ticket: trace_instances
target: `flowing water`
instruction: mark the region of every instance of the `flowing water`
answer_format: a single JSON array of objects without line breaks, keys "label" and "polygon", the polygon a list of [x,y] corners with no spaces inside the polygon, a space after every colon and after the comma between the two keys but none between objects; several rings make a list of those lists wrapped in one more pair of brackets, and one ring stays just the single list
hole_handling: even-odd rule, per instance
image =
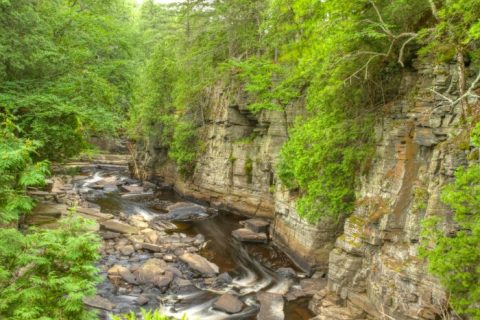
[{"label": "flowing water", "polygon": [[[168,291],[160,294],[163,311],[168,314],[179,318],[185,314],[191,319],[211,320],[230,319],[255,319],[260,307],[256,298],[257,292],[267,292],[285,295],[293,285],[298,287],[299,278],[281,274],[276,271],[280,268],[293,268],[299,277],[304,276],[286,256],[274,246],[267,244],[249,244],[240,242],[231,236],[232,231],[241,227],[240,221],[247,219],[228,212],[220,212],[207,219],[188,222],[180,222],[176,223],[178,229],[171,232],[185,234],[192,237],[202,234],[207,241],[207,246],[198,253],[218,265],[221,273],[227,272],[234,281],[217,289],[207,288],[194,288],[184,293],[172,293]],[[164,213],[151,204],[160,201],[166,201],[174,203],[183,200],[171,190],[162,191],[144,200],[136,198],[131,199],[122,197],[114,188],[105,192],[93,191],[90,187],[108,173],[98,172],[78,186],[85,192],[89,192],[95,195],[91,200],[101,207],[102,212],[116,214],[122,212],[128,215],[139,214],[151,218]],[[229,315],[211,308],[220,295],[229,292],[242,300],[246,306],[240,313]],[[302,298],[284,303],[285,320],[299,320],[310,319],[314,315],[307,309],[308,299]],[[116,295],[109,300],[128,306],[132,304],[132,298],[127,295]],[[101,287],[106,288],[112,288],[107,279]],[[110,175],[119,173],[110,171]]]}]

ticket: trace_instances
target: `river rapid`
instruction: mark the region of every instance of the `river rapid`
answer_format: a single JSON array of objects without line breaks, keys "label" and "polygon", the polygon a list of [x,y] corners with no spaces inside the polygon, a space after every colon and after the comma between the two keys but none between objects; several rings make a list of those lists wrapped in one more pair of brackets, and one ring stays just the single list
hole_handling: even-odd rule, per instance
[{"label": "river rapid", "polygon": [[[180,318],[185,315],[190,319],[212,320],[229,319],[262,319],[260,314],[270,313],[270,319],[302,320],[312,318],[313,314],[307,308],[309,293],[307,287],[311,290],[314,281],[298,269],[286,255],[270,243],[250,243],[242,242],[232,237],[231,232],[242,227],[242,222],[248,218],[224,211],[218,211],[205,205],[202,215],[180,221],[172,220],[166,208],[179,203],[191,203],[168,188],[144,187],[140,182],[128,177],[128,172],[117,169],[90,169],[83,172],[83,177],[76,177],[75,186],[85,200],[93,207],[98,207],[102,213],[108,213],[127,221],[139,217],[151,226],[153,221],[159,220],[170,227],[160,233],[159,243],[176,239],[198,245],[173,250],[171,254],[156,253],[136,247],[133,253],[123,254],[116,249],[128,241],[105,238],[100,265],[104,281],[99,286],[99,295],[106,298],[116,306],[107,314],[128,312],[132,310],[138,312],[140,308],[151,309],[161,309],[165,314]],[[112,280],[109,269],[113,266],[120,265],[134,272],[149,258],[165,258],[174,275],[174,280],[165,288],[138,284],[134,281],[124,284]],[[192,251],[218,266],[219,274],[206,276],[191,272],[186,264],[177,258],[184,249]],[[240,300],[243,306],[240,312],[230,314],[214,308],[215,302],[226,292]],[[142,191],[127,192],[125,188],[131,190],[135,187]],[[259,299],[262,293],[267,293],[267,299]],[[270,297],[277,297],[271,301]]]}]

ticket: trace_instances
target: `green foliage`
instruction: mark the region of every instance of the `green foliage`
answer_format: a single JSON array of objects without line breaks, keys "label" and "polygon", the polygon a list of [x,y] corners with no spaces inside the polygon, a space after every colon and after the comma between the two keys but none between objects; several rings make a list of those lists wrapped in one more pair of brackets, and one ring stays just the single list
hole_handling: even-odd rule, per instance
[{"label": "green foliage", "polygon": [[475,0],[444,0],[442,1],[435,1],[437,8],[437,20],[434,28],[425,29],[421,32],[424,37],[424,47],[419,51],[423,54],[433,54],[437,57],[439,61],[448,61],[453,59],[456,54],[469,55],[473,58],[478,61],[480,50],[475,46],[474,41],[480,39],[480,23],[479,19],[480,13],[480,3]]},{"label": "green foliage", "polygon": [[2,298],[0,302],[0,317],[15,320],[39,319],[52,320],[60,319],[91,320],[95,314],[85,309],[82,299],[95,293],[95,287],[99,280],[97,275],[98,271],[94,264],[99,256],[100,241],[97,235],[86,232],[93,222],[80,218],[70,217],[60,220],[58,229],[49,230],[45,229],[31,230],[26,236],[14,229],[6,228],[0,229],[0,294]]},{"label": "green foliage", "polygon": [[302,195],[297,204],[298,213],[309,221],[314,222],[323,216],[337,219],[348,214],[353,209],[355,178],[358,173],[362,171],[362,166],[371,152],[371,145],[366,144],[370,136],[371,124],[365,121],[361,122],[362,126],[355,120],[339,119],[338,115],[322,114],[296,125],[281,153],[281,161],[278,167],[278,173],[281,180],[291,189],[300,188]]},{"label": "green foliage", "polygon": [[198,145],[196,137],[196,131],[194,127],[190,124],[185,122],[179,122],[175,128],[171,145],[169,151],[168,155],[177,163],[178,169],[181,174],[188,175],[192,174],[194,169]]},{"label": "green foliage", "polygon": [[33,162],[31,158],[32,155],[40,145],[38,142],[18,138],[14,133],[16,128],[8,117],[0,126],[0,224],[7,223],[17,220],[21,214],[30,211],[34,204],[31,198],[25,195],[26,188],[30,186],[38,186],[43,184],[45,176],[48,174],[48,162]]},{"label": "green foliage", "polygon": [[130,80],[133,73],[131,60],[133,36],[127,23],[131,9],[121,0],[95,1],[88,0],[74,1],[39,1],[19,0],[0,3],[0,107],[15,116],[21,137],[37,140],[43,143],[37,150],[39,159],[48,158],[54,160],[60,160],[78,153],[85,147],[89,135],[96,134],[113,133],[123,117],[118,111],[125,111],[129,104],[129,92]]},{"label": "green foliage", "polygon": [[279,110],[299,96],[299,89],[291,82],[285,80],[290,69],[285,65],[276,64],[265,58],[252,57],[245,60],[238,61],[236,60],[231,60],[228,65],[233,68],[233,72],[237,73],[237,77],[244,85],[244,90],[250,94],[248,108],[254,113],[258,113],[263,110]]},{"label": "green foliage", "polygon": [[[174,318],[164,315],[159,311],[157,310],[153,311],[149,311],[141,310],[141,319],[144,320],[175,320]],[[137,315],[132,312],[131,313],[126,315],[120,316],[114,316],[113,315],[112,320],[135,320],[139,319],[140,320],[140,318],[136,316]],[[187,320],[187,319],[186,315],[184,315],[181,320]]]},{"label": "green foliage", "polygon": [[458,229],[452,234],[446,234],[441,227],[441,219],[436,216],[423,221],[423,245],[420,253],[428,259],[429,271],[440,279],[442,284],[450,294],[450,304],[457,313],[471,316],[475,319],[480,319],[480,310],[478,306],[480,299],[480,267],[480,165],[476,164],[465,169],[461,168],[455,173],[455,182],[445,187],[442,193],[442,200],[451,207],[454,213],[453,217]]}]

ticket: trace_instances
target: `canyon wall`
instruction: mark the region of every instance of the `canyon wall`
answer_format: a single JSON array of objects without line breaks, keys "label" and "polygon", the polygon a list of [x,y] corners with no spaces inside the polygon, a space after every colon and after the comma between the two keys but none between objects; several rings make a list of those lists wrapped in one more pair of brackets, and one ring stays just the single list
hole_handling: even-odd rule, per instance
[{"label": "canyon wall", "polygon": [[446,216],[448,222],[451,212],[440,202],[440,188],[452,180],[455,169],[467,162],[469,147],[457,136],[461,130],[459,105],[453,106],[431,90],[444,94],[454,94],[458,79],[454,66],[417,65],[415,70],[404,74],[400,98],[382,107],[376,128],[377,151],[367,175],[362,177],[357,192],[357,204],[354,212],[341,226],[325,220],[312,226],[299,218],[295,211],[295,196],[279,184],[274,170],[282,144],[288,139],[288,131],[297,115],[303,112],[301,104],[288,106],[285,111],[264,111],[256,115],[247,110],[247,98],[240,87],[224,83],[211,88],[205,105],[201,133],[201,150],[193,177],[185,180],[176,174],[174,165],[166,159],[165,150],[158,149],[152,141],[137,149],[137,170],[145,177],[161,177],[184,195],[205,201],[212,205],[247,215],[265,217],[273,220],[271,234],[275,243],[284,249],[305,270],[328,272],[328,288],[316,294],[309,307],[318,314],[318,319],[383,319],[386,315],[392,319],[438,319],[447,298],[439,283],[427,273],[425,261],[417,255],[422,219],[430,215]]},{"label": "canyon wall", "polygon": [[[369,174],[363,178],[357,197],[356,211],[345,221],[343,234],[338,238],[329,258],[328,288],[317,294],[310,305],[320,319],[440,319],[445,310],[447,297],[438,282],[427,273],[425,260],[418,255],[422,219],[431,216],[440,216],[451,222],[451,213],[440,199],[441,187],[452,180],[456,168],[467,163],[469,145],[467,136],[461,138],[460,105],[454,106],[433,91],[447,95],[454,93],[457,79],[454,66],[443,66],[417,65],[418,72],[404,76],[404,97],[384,107],[383,116],[376,127],[377,141],[377,151]],[[453,224],[447,223],[444,228],[452,228]]]},{"label": "canyon wall", "polygon": [[330,223],[319,223],[313,226],[299,218],[295,211],[294,195],[280,185],[274,170],[282,146],[288,138],[288,128],[292,126],[295,118],[303,112],[302,104],[292,105],[283,110],[267,110],[255,115],[247,109],[248,98],[240,86],[230,83],[219,83],[207,92],[200,135],[202,144],[195,171],[192,177],[185,179],[177,174],[173,163],[166,158],[166,151],[159,148],[151,141],[145,141],[135,152],[137,161],[133,165],[136,175],[149,179],[158,179],[174,186],[177,191],[185,196],[204,201],[215,207],[236,212],[243,215],[263,217],[273,220],[272,237],[275,243],[282,248],[307,272],[318,270],[326,271],[328,266],[328,256],[341,226]]}]

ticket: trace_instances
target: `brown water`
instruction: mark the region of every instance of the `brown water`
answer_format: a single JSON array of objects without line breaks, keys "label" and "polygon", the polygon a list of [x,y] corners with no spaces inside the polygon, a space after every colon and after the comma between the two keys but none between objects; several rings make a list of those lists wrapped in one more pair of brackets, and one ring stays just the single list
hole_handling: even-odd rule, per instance
[{"label": "brown water", "polygon": [[[289,279],[275,272],[278,268],[287,267],[299,271],[285,254],[275,247],[268,244],[248,244],[242,243],[232,238],[231,232],[241,227],[240,221],[247,219],[228,212],[220,212],[208,219],[189,222],[176,223],[178,230],[174,231],[183,233],[189,236],[203,235],[208,241],[207,247],[199,253],[219,266],[220,273],[228,272],[234,281],[220,292],[199,289],[182,297],[165,295],[165,309],[170,315],[179,316],[186,314],[192,319],[256,319],[259,307],[255,297],[256,293],[265,291],[282,294],[286,293],[291,285],[298,283],[298,279]],[[160,211],[154,209],[154,201],[164,201],[177,202],[182,199],[172,191],[164,191],[149,198],[132,200],[123,198],[116,192],[104,194],[96,198],[94,202],[100,206],[103,212],[115,214],[122,212],[129,214],[139,213],[153,215],[164,214]],[[220,294],[229,292],[239,297],[247,306],[240,314],[228,315],[212,310],[211,306]],[[284,308],[285,320],[305,320],[315,316],[307,309],[308,299],[301,298],[294,301],[286,302]]]}]

